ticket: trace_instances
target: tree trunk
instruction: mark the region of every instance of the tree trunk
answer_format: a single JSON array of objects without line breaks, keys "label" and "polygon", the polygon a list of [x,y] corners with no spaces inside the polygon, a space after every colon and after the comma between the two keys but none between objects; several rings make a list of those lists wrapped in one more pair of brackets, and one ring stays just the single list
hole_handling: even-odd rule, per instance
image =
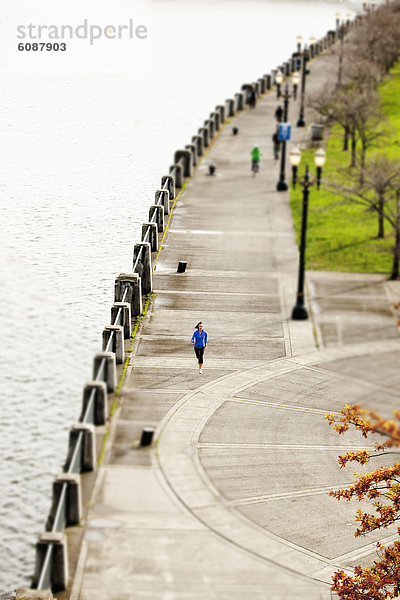
[{"label": "tree trunk", "polygon": [[383,217],[384,209],[384,197],[383,192],[379,193],[378,215],[378,238],[384,238],[384,215]]},{"label": "tree trunk", "polygon": [[356,165],[356,139],[355,132],[352,132],[351,135],[351,162],[350,167],[355,167]]},{"label": "tree trunk", "polygon": [[400,254],[400,223],[398,220],[397,224],[395,240],[395,244],[393,256],[392,270],[390,280],[397,280],[399,277]]},{"label": "tree trunk", "polygon": [[348,151],[349,132],[349,128],[346,126],[345,128],[344,126],[344,130],[343,147],[343,151]]},{"label": "tree trunk", "polygon": [[364,184],[365,165],[366,149],[364,145],[362,143],[360,162],[360,173],[359,182],[362,187]]}]

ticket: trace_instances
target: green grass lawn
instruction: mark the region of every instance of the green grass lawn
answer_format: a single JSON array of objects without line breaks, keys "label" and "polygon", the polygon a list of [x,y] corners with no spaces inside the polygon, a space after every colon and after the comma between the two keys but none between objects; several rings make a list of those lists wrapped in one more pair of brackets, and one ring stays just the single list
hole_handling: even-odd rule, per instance
[{"label": "green grass lawn", "polygon": [[[319,191],[312,186],[309,201],[306,262],[309,269],[320,270],[357,272],[390,273],[392,261],[392,249],[394,242],[394,235],[390,225],[385,223],[386,239],[376,239],[378,228],[378,218],[376,213],[368,212],[362,207],[345,200],[329,191],[322,185]],[[400,98],[400,63],[393,70],[379,89],[382,99],[382,109],[388,120],[390,133],[387,138],[379,143],[380,147],[369,149],[369,155],[384,150],[389,157],[394,158],[399,156],[400,140],[400,115],[398,98]],[[341,128],[333,127],[326,149],[327,159],[323,172],[323,179],[333,181],[338,178],[343,179],[349,171],[350,152],[342,152],[343,141]],[[302,188],[298,185],[296,190],[291,191],[291,207],[297,236],[299,241],[302,207]],[[309,165],[311,174],[315,172],[314,161],[315,150],[302,151],[302,159],[299,169],[299,177],[303,175],[305,164]]]}]

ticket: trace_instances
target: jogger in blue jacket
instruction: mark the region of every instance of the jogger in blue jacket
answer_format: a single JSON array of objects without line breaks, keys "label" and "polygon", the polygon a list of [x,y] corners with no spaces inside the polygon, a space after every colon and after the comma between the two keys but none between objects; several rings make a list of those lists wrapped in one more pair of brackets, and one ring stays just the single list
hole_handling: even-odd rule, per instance
[{"label": "jogger in blue jacket", "polygon": [[204,350],[207,345],[207,332],[203,330],[203,326],[200,321],[196,326],[195,330],[192,337],[191,342],[194,343],[194,350],[198,361],[199,367],[199,374],[202,374],[203,358],[204,354]]}]

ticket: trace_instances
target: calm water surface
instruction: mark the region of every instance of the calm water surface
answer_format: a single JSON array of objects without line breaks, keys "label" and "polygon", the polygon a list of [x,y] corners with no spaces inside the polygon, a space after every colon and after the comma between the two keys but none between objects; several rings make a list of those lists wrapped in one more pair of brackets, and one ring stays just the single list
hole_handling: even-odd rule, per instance
[{"label": "calm water surface", "polygon": [[[83,384],[91,375],[93,353],[99,350],[102,327],[110,322],[114,276],[131,268],[132,250],[162,174],[167,173],[175,149],[187,144],[215,106],[233,95],[243,82],[255,80],[288,58],[295,47],[296,34],[320,36],[335,25],[335,13],[358,10],[360,3],[322,0],[121,0],[117,2],[77,0],[62,3],[52,0],[4,0],[2,13],[0,66],[2,75],[0,189],[1,265],[0,318],[1,333],[0,478],[0,591],[27,584],[34,568],[34,545],[37,534],[43,529],[50,503],[52,481],[65,458],[69,426],[78,419]],[[86,17],[93,25],[124,24],[131,19],[148,27],[147,40],[100,40],[92,46],[85,40],[70,40],[66,53],[17,52],[16,26],[32,24],[81,24]]]}]

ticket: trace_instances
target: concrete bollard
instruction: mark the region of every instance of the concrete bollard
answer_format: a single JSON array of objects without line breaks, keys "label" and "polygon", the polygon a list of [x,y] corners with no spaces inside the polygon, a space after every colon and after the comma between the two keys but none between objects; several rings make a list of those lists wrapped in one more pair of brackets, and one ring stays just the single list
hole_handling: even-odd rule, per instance
[{"label": "concrete bollard", "polygon": [[265,79],[263,78],[259,78],[258,81],[259,86],[260,90],[260,93],[263,94],[265,93],[266,89]]},{"label": "concrete bollard", "polygon": [[165,189],[160,189],[155,191],[155,204],[159,205],[163,207],[164,215],[168,215],[170,212],[170,200],[171,198],[169,190]]},{"label": "concrete bollard", "polygon": [[[104,381],[107,386],[107,391],[112,394],[116,388],[116,355],[112,352],[101,352],[96,354],[94,358],[93,369],[93,379],[97,381]],[[100,368],[101,364],[102,366],[101,371]],[[98,375],[100,371],[100,375]]]},{"label": "concrete bollard", "polygon": [[64,485],[66,485],[66,490],[65,511],[64,518],[66,527],[78,525],[81,521],[82,511],[81,484],[81,479],[79,474],[73,474],[64,473],[57,475],[53,483],[53,490],[52,505],[46,525],[46,531],[51,531],[53,527],[62,490]]},{"label": "concrete bollard", "polygon": [[149,243],[142,242],[134,246],[133,264],[135,265],[138,257],[140,253],[140,257],[137,264],[137,271],[141,278],[142,291],[143,295],[146,295],[152,291],[152,275],[151,252],[151,248]]},{"label": "concrete bollard", "polygon": [[172,201],[175,197],[175,181],[173,175],[169,174],[171,175],[166,175],[162,176],[161,181],[161,189],[167,189],[169,192],[169,196]]},{"label": "concrete bollard", "polygon": [[126,289],[127,291],[124,302],[125,301],[130,304],[132,316],[137,316],[141,314],[143,309],[142,306],[142,292],[140,276],[136,273],[129,274],[121,273],[115,281],[115,289],[114,298],[117,303],[122,301]]},{"label": "concrete bollard", "polygon": [[197,150],[196,145],[192,144],[187,144],[186,146],[185,144],[185,149],[189,150],[191,152],[192,158],[192,165],[193,167],[197,166]]},{"label": "concrete bollard", "polygon": [[54,591],[61,591],[67,589],[69,577],[67,541],[66,534],[59,532],[42,532],[36,544],[36,553],[35,580],[39,581],[42,568],[43,567],[49,546],[53,546],[51,556],[51,563],[49,567],[50,578],[49,587]]},{"label": "concrete bollard", "polygon": [[244,99],[243,97],[244,105],[249,104],[250,100],[250,95],[253,87],[252,84],[243,84],[241,87],[241,92],[243,93]]},{"label": "concrete bollard", "polygon": [[271,79],[272,85],[275,85],[276,81],[275,80],[277,72],[277,69],[273,69],[272,71],[271,69]]},{"label": "concrete bollard", "polygon": [[228,99],[226,100],[227,108],[227,116],[229,117],[233,117],[235,113],[235,100],[233,99]]},{"label": "concrete bollard", "polygon": [[226,118],[226,113],[225,106],[221,105],[217,105],[215,110],[219,115],[220,120],[220,124],[222,124],[225,122]]},{"label": "concrete bollard", "polygon": [[220,127],[220,117],[218,113],[214,112],[213,112],[211,113],[210,114],[210,122],[211,120],[214,124],[214,132],[219,131]]},{"label": "concrete bollard", "polygon": [[[127,302],[119,302],[113,304],[111,308],[111,324],[117,325],[121,325],[124,329],[124,338],[129,339],[131,335],[131,305]],[[116,322],[118,314],[119,314],[118,322]]]},{"label": "concrete bollard", "polygon": [[204,126],[208,129],[209,138],[210,140],[214,137],[215,133],[215,131],[214,122],[211,120],[207,120],[204,122]]},{"label": "concrete bollard", "polygon": [[177,188],[182,188],[183,182],[183,169],[182,165],[178,164],[175,164],[170,167],[170,173],[174,176],[175,186]]},{"label": "concrete bollard", "polygon": [[209,129],[205,127],[201,127],[203,128],[199,128],[198,132],[200,136],[203,140],[203,147],[205,148],[209,146],[210,139],[209,136]]},{"label": "concrete bollard", "polygon": [[240,92],[235,94],[236,108],[237,111],[242,111],[244,107],[244,94]]},{"label": "concrete bollard", "polygon": [[81,423],[85,417],[92,394],[94,394],[94,401],[93,406],[91,409],[93,423],[97,426],[103,425],[106,423],[108,415],[108,407],[107,388],[105,382],[101,381],[93,381],[95,380],[86,382],[83,392],[82,412],[80,418]]},{"label": "concrete bollard", "polygon": [[290,76],[291,72],[291,65],[289,61],[287,62],[285,62],[283,66],[284,66],[284,71],[283,71],[286,77]]},{"label": "concrete bollard", "polygon": [[150,243],[152,253],[158,251],[158,239],[157,224],[155,223],[147,222],[142,224],[142,232],[141,241],[146,242],[146,241]]},{"label": "concrete bollard", "polygon": [[197,156],[199,157],[203,155],[204,154],[203,139],[200,135],[198,135],[192,137],[192,142],[196,147]]},{"label": "concrete bollard", "polygon": [[154,204],[149,206],[149,220],[156,223],[158,232],[161,233],[164,231],[164,206],[161,204]]},{"label": "concrete bollard", "polygon": [[[66,461],[64,465],[64,471],[68,471],[73,473],[90,472],[96,470],[96,451],[95,428],[93,424],[85,423],[76,423],[70,428],[69,437],[68,453]],[[75,455],[75,450],[77,442],[80,436],[82,440],[80,455]]]},{"label": "concrete bollard", "polygon": [[267,74],[264,76],[266,83],[266,91],[271,90],[272,85],[272,81],[271,74]]},{"label": "concrete bollard", "polygon": [[174,159],[174,164],[182,164],[183,170],[183,177],[190,177],[192,174],[192,156],[190,151],[186,149],[182,149],[175,152]]},{"label": "concrete bollard", "polygon": [[118,325],[109,325],[104,328],[102,335],[102,350],[105,351],[111,339],[110,350],[115,354],[116,364],[123,364],[125,359],[124,338],[124,330],[122,326]]}]

